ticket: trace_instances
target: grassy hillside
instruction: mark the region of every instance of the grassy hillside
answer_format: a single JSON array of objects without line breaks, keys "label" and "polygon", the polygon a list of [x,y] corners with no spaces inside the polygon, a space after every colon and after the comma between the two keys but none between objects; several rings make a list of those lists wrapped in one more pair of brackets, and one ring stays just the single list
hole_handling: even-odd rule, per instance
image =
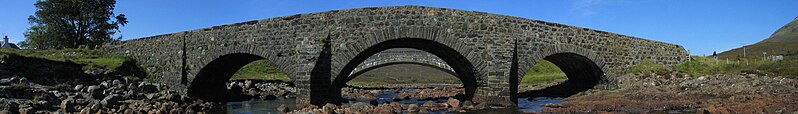
[{"label": "grassy hillside", "polygon": [[[798,56],[798,17],[796,19],[782,27],[775,32],[768,38],[755,44],[746,46],[745,50],[746,52],[746,57],[751,58],[761,58],[763,52],[767,52],[769,56],[770,55],[784,55],[788,56],[787,59],[796,59],[796,56]],[[743,56],[743,48],[737,48],[718,54],[722,58],[737,58]]]},{"label": "grassy hillside", "polygon": [[549,61],[543,60],[533,66],[524,76],[523,80],[521,80],[520,84],[534,85],[558,80],[567,79],[567,78],[564,72],[555,65]]},{"label": "grassy hillside", "polygon": [[689,74],[693,76],[700,76],[710,74],[741,74],[739,73],[756,74],[774,76],[778,76],[795,79],[798,78],[798,60],[792,59],[793,60],[771,61],[761,60],[757,59],[749,60],[747,65],[744,59],[730,59],[728,64],[725,59],[715,59],[708,57],[692,56],[693,60],[686,63],[670,66],[666,66],[650,63],[652,62],[645,62],[632,67],[625,72],[630,73],[641,73],[645,74],[650,73],[665,74],[674,71]]},{"label": "grassy hillside", "polygon": [[41,58],[54,61],[59,61],[64,62],[68,61],[86,65],[82,68],[85,70],[104,69],[114,69],[121,66],[126,59],[122,57],[118,56],[106,55],[102,54],[100,50],[76,49],[49,50],[26,50],[4,49],[0,49],[0,56],[12,54],[17,55],[28,57]]},{"label": "grassy hillside", "polygon": [[231,77],[231,80],[250,79],[274,80],[278,80],[287,82],[291,81],[289,77],[279,69],[276,68],[274,64],[272,64],[265,60],[259,60],[248,64],[243,67]]}]

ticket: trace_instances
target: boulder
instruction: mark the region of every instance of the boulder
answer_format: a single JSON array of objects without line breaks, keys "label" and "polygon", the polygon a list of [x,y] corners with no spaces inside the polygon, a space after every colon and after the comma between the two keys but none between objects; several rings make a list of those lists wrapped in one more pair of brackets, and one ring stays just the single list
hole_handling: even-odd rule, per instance
[{"label": "boulder", "polygon": [[159,91],[157,86],[150,83],[143,82],[138,85],[139,90],[146,93],[152,93],[157,92]]},{"label": "boulder", "polygon": [[90,86],[87,88],[87,92],[88,92],[90,97],[92,98],[99,99],[103,98],[103,93],[102,93],[103,91],[101,87],[99,86]]},{"label": "boulder", "polygon": [[166,100],[173,101],[181,101],[181,96],[176,93],[168,93],[168,95],[164,96]]},{"label": "boulder", "polygon": [[77,91],[83,90],[83,85],[81,84],[78,84],[77,86],[76,84],[74,88],[71,89]]},{"label": "boulder", "polygon": [[336,105],[329,103],[325,104],[322,108],[324,113],[326,114],[330,114],[334,113],[334,112],[337,107]]},{"label": "boulder", "polygon": [[0,84],[11,84],[12,82],[12,80],[8,78],[3,78],[5,79],[0,79]]},{"label": "boulder", "polygon": [[408,112],[415,112],[419,110],[418,108],[420,107],[416,104],[410,104],[407,109]]},{"label": "boulder", "polygon": [[429,113],[429,110],[427,108],[423,108],[423,106],[419,111],[419,113]]},{"label": "boulder", "polygon": [[358,102],[353,104],[352,103],[351,107],[353,110],[360,111],[365,110],[369,110],[373,109],[374,106],[368,103],[362,102]]},{"label": "boulder", "polygon": [[123,83],[119,80],[113,80],[111,84],[114,86],[124,85],[123,84]]},{"label": "boulder", "polygon": [[488,109],[489,108],[487,104],[488,103],[483,103],[485,102],[481,103],[480,103],[474,107],[475,109],[479,110]]},{"label": "boulder", "polygon": [[423,107],[430,108],[438,106],[436,105],[438,104],[430,100],[426,101],[423,105]]},{"label": "boulder", "polygon": [[19,111],[19,114],[35,114],[36,111],[32,108],[34,107],[28,107],[26,108],[21,108],[17,111]]},{"label": "boulder", "polygon": [[278,111],[282,113],[286,113],[290,111],[290,110],[285,104],[281,104],[277,109]]},{"label": "boulder", "polygon": [[454,108],[458,108],[462,106],[460,106],[460,101],[456,99],[450,97],[447,101],[447,104]]},{"label": "boulder", "polygon": [[474,107],[473,102],[471,101],[465,101],[462,106],[463,108],[468,109],[473,109]]},{"label": "boulder", "polygon": [[110,82],[106,81],[104,81],[99,84],[103,87],[107,87],[106,88],[111,86]]},{"label": "boulder", "polygon": [[171,110],[170,109],[169,114],[180,114],[183,112],[179,109],[176,108]]},{"label": "boulder", "polygon": [[115,94],[112,94],[104,98],[100,101],[101,104],[107,107],[108,107],[118,104],[118,101],[122,99],[121,98],[119,95]]}]

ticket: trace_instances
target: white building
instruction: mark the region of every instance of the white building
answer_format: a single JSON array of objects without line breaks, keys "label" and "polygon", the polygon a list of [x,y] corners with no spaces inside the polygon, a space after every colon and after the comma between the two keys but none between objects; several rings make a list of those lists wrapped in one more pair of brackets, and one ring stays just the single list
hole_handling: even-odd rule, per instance
[{"label": "white building", "polygon": [[19,47],[18,46],[14,44],[9,42],[8,36],[4,36],[3,40],[4,41],[0,42],[0,48],[8,48],[19,49]]}]

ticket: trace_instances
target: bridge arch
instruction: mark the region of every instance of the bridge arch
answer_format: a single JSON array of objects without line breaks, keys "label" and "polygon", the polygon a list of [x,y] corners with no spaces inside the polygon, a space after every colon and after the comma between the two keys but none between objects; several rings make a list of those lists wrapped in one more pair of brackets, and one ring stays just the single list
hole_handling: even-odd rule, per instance
[{"label": "bridge arch", "polygon": [[372,70],[380,68],[394,65],[409,64],[417,65],[432,68],[447,73],[453,76],[457,75],[453,69],[442,60],[438,57],[432,54],[420,50],[410,49],[391,49],[383,51],[371,56],[352,71],[349,76],[354,77],[361,75]]},{"label": "bridge arch", "polygon": [[413,38],[399,38],[381,42],[373,45],[364,50],[359,53],[343,67],[343,69],[333,82],[336,87],[343,87],[345,83],[353,79],[358,75],[349,75],[357,66],[373,55],[385,50],[395,48],[412,48],[428,52],[440,58],[453,68],[456,75],[462,82],[466,92],[466,99],[473,97],[477,86],[477,78],[473,64],[466,59],[467,58],[452,48],[448,46],[435,41],[425,39]]},{"label": "bridge arch", "polygon": [[[610,80],[606,77],[607,71],[602,58],[595,54],[595,52],[576,46],[565,44],[558,44],[560,45],[555,45],[551,48],[538,51],[531,57],[525,59],[526,62],[521,62],[519,73],[517,77],[518,81],[511,81],[515,87],[519,86],[518,82],[523,79],[528,70],[540,60],[545,60],[549,61],[555,65],[565,73],[568,79],[568,80],[558,85],[553,86],[540,90],[529,91],[519,94],[519,96],[528,97],[567,97],[592,88],[599,84],[606,83]],[[513,91],[517,92],[517,88]]]},{"label": "bridge arch", "polygon": [[243,67],[248,64],[258,60],[267,59],[257,55],[246,53],[231,53],[217,57],[209,62],[201,68],[191,81],[187,88],[187,95],[192,98],[197,99],[201,99],[207,101],[227,101],[246,100],[246,96],[240,91],[236,91],[228,90],[226,84],[229,79],[238,71]]}]

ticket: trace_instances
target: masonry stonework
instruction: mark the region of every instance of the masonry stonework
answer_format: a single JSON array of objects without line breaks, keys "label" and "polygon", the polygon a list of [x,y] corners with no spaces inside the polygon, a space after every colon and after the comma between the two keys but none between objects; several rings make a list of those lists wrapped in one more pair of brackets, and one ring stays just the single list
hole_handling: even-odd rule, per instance
[{"label": "masonry stonework", "polygon": [[[130,57],[138,61],[148,74],[157,78],[159,82],[172,86],[183,92],[202,83],[214,83],[209,85],[218,86],[218,82],[200,81],[194,79],[213,79],[225,81],[231,76],[206,75],[201,72],[229,72],[228,69],[202,69],[209,66],[222,66],[239,67],[254,60],[246,59],[220,60],[239,54],[252,55],[258,59],[265,59],[279,66],[281,70],[290,75],[293,82],[299,89],[297,96],[298,102],[318,104],[340,100],[340,83],[345,83],[344,79],[366,58],[378,51],[393,48],[413,48],[429,52],[439,57],[452,67],[459,75],[470,75],[462,78],[466,85],[474,88],[471,97],[474,101],[495,104],[507,104],[514,101],[517,82],[530,67],[540,60],[556,60],[558,66],[576,69],[594,67],[580,67],[575,65],[593,64],[600,75],[600,87],[613,87],[614,77],[619,75],[624,70],[643,61],[648,61],[666,65],[678,64],[685,61],[689,55],[681,46],[601,31],[530,19],[471,11],[417,6],[394,6],[337,10],[264,19],[142,38],[120,42],[106,48],[107,52]],[[571,63],[571,58],[577,59],[583,63]],[[579,77],[568,74],[570,79]],[[326,49],[330,53],[321,53]],[[561,53],[569,55],[560,57]]]}]

